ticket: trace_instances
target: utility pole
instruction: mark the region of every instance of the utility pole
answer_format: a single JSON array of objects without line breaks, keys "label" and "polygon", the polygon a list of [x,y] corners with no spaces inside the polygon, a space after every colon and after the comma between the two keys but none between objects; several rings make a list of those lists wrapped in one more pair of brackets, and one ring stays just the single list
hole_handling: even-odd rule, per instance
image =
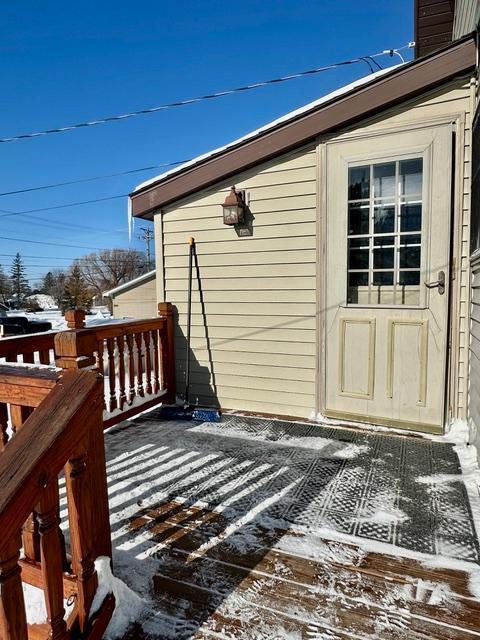
[{"label": "utility pole", "polygon": [[152,229],[145,227],[141,227],[141,231],[144,233],[138,238],[146,242],[146,247],[147,265],[149,271],[151,268],[151,258],[150,243],[154,237],[154,233]]}]

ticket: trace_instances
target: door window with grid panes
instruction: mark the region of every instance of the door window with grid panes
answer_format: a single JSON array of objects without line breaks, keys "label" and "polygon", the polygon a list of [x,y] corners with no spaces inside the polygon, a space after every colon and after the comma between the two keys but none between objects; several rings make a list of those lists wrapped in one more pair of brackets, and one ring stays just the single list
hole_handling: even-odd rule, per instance
[{"label": "door window with grid panes", "polygon": [[401,305],[418,306],[420,302],[420,282],[422,231],[422,182],[423,162],[422,158],[409,159],[348,167],[348,270],[347,303],[351,305]]}]

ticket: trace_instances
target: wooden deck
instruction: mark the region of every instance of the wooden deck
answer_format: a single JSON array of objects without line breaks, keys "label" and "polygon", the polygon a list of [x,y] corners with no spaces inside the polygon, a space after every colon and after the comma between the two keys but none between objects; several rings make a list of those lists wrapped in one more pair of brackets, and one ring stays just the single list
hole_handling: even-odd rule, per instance
[{"label": "wooden deck", "polygon": [[125,639],[169,637],[271,639],[275,638],[338,639],[464,640],[480,637],[480,601],[473,599],[468,591],[468,576],[458,571],[425,568],[416,562],[374,553],[364,554],[353,546],[325,540],[324,557],[315,560],[304,557],[305,540],[298,536],[298,549],[286,552],[273,547],[287,532],[280,530],[259,530],[256,539],[248,541],[243,552],[229,542],[228,533],[231,523],[220,514],[203,509],[187,507],[175,502],[167,502],[159,508],[145,511],[130,522],[132,536],[148,529],[152,543],[165,545],[155,556],[161,559],[160,568],[152,578],[156,614],[140,628],[133,629]]},{"label": "wooden deck", "polygon": [[[467,640],[480,637],[480,603],[469,590],[469,570],[480,571],[476,542],[467,535],[468,498],[462,496],[457,457],[449,445],[410,438],[334,429],[289,423],[236,420],[217,425],[161,422],[152,412],[108,434],[106,439],[115,573],[147,600],[146,612],[123,640],[203,639],[212,638],[256,640]],[[391,497],[410,517],[389,527],[371,520],[370,505],[386,504]],[[442,486],[418,484],[415,478],[431,472],[450,473],[455,482],[445,494]],[[427,568],[426,557],[440,565],[457,569]],[[360,502],[350,499],[351,493],[365,496]],[[424,551],[433,543],[437,551]],[[391,455],[397,446],[402,455]],[[380,468],[380,480],[372,473]],[[340,496],[343,513],[337,511]]]}]

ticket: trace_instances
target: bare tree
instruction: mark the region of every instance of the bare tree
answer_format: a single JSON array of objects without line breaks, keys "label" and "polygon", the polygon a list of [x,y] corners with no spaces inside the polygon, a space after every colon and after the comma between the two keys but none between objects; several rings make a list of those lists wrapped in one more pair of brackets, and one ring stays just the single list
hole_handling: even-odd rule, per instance
[{"label": "bare tree", "polygon": [[89,254],[74,262],[79,267],[83,278],[97,293],[101,294],[147,272],[148,268],[145,254],[141,251],[130,249],[111,249]]}]

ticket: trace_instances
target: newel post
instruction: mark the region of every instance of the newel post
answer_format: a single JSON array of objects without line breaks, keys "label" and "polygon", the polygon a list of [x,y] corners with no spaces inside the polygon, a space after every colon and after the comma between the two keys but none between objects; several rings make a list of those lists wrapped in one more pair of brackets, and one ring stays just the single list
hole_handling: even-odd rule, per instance
[{"label": "newel post", "polygon": [[86,327],[85,320],[85,311],[81,309],[70,309],[65,312],[65,320],[67,321],[67,325],[68,329],[81,329]]},{"label": "newel post", "polygon": [[161,376],[163,388],[166,388],[166,394],[164,397],[166,404],[174,404],[176,399],[175,370],[174,322],[173,305],[168,302],[158,303],[158,316],[166,318],[166,327],[160,331],[161,363]]},{"label": "newel post", "polygon": [[[95,415],[89,430],[86,462],[89,471],[88,476],[91,486],[91,494],[94,498],[94,502],[87,507],[94,512],[95,526],[93,545],[95,557],[103,555],[111,558],[112,554],[107,485],[105,450],[103,432],[103,402]],[[97,338],[94,330],[81,330],[60,332],[55,337],[55,362],[57,366],[66,369],[80,369],[88,367],[94,367],[96,363],[95,352],[97,348]],[[82,500],[82,493],[78,498]]]}]

